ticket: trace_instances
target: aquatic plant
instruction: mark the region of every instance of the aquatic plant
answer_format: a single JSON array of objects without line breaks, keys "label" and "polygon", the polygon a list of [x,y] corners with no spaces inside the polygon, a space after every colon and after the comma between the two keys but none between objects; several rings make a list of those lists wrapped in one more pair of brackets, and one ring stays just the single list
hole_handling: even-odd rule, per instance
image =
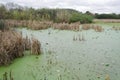
[{"label": "aquatic plant", "polygon": [[10,73],[6,72],[3,74],[3,79],[1,80],[14,80],[12,73],[12,71],[8,72]]}]

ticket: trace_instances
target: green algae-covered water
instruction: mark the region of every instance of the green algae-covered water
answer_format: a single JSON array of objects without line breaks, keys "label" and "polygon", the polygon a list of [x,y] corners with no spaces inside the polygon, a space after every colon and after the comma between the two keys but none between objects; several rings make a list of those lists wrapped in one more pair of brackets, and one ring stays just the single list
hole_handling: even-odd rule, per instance
[{"label": "green algae-covered water", "polygon": [[[0,67],[0,78],[1,80],[4,73],[4,72],[8,72],[12,71],[12,75],[14,79],[15,80],[105,80],[106,75],[109,75],[110,79],[111,80],[119,80],[120,78],[120,31],[111,30],[112,25],[113,26],[120,26],[120,24],[115,24],[111,23],[113,24],[98,24],[101,25],[106,29],[102,32],[96,32],[93,30],[81,31],[77,32],[73,31],[57,30],[50,29],[44,30],[39,30],[35,31],[26,29],[25,28],[17,30],[23,32],[23,36],[33,37],[37,39],[41,42],[42,52],[42,54],[38,56],[32,55],[25,55],[24,57],[14,60],[12,64],[8,66],[4,66]],[[79,40],[80,36],[84,36],[84,41]],[[72,40],[74,39],[74,36],[76,40]],[[24,53],[28,53],[30,52],[26,52]]]}]

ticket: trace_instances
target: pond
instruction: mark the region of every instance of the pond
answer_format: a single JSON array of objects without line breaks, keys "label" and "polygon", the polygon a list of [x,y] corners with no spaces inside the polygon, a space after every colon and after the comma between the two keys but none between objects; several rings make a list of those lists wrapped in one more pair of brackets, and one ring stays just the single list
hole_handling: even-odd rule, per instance
[{"label": "pond", "polygon": [[[25,51],[26,55],[24,57],[14,60],[12,64],[8,66],[4,66],[0,67],[0,78],[1,80],[4,73],[5,72],[9,72],[11,71],[14,78],[14,80],[105,80],[106,76],[110,76],[110,80],[116,80],[120,79],[120,31],[116,31],[111,29],[111,28],[114,24],[102,24],[102,23],[98,25],[102,25],[105,29],[103,32],[96,32],[93,30],[86,30],[75,32],[77,31],[57,30],[50,29],[42,30],[36,30],[38,31],[30,30],[25,28],[21,29],[18,29],[18,31],[22,31],[25,38],[26,34],[29,37],[33,37],[37,39],[41,42],[42,52],[42,54],[38,56],[32,55],[28,55],[26,54],[31,52],[27,51],[29,52]],[[80,37],[84,37],[83,41]],[[120,27],[120,24],[116,24],[118,26],[119,25]]]}]

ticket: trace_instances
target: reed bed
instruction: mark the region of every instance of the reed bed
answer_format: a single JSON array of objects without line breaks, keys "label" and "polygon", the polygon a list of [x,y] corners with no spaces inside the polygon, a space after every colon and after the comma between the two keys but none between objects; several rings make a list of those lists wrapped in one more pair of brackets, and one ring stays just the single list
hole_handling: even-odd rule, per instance
[{"label": "reed bed", "polygon": [[94,19],[93,22],[97,23],[98,22],[111,23],[120,23],[120,19]]},{"label": "reed bed", "polygon": [[11,27],[26,27],[34,30],[38,30],[50,28],[53,23],[52,21],[39,21],[33,20],[35,21],[29,20],[5,20],[5,25]]},{"label": "reed bed", "polygon": [[117,31],[120,30],[120,27],[116,26],[113,26],[112,29],[113,30]]},{"label": "reed bed", "polygon": [[30,20],[6,20],[4,21],[6,26],[11,27],[26,27],[33,30],[38,30],[47,29],[51,27],[55,28],[53,29],[67,30],[77,30],[78,31],[79,30],[80,22],[70,23],[72,24],[66,23],[54,23],[51,21],[40,21],[32,20],[34,21]]},{"label": "reed bed", "polygon": [[16,58],[24,56],[23,55],[24,47],[22,43],[22,38],[21,34],[18,33],[13,31],[5,31],[0,33],[1,37],[0,35],[1,40],[0,45],[0,65],[6,65],[10,63],[11,63],[12,60]]},{"label": "reed bed", "polygon": [[53,26],[54,29],[65,30],[70,30],[79,31],[80,22],[75,22],[77,23],[70,23],[72,24],[66,23],[54,23]]},{"label": "reed bed", "polygon": [[47,29],[51,27],[53,23],[49,21],[42,21],[44,22],[36,21],[29,21],[28,24],[28,26],[30,29],[37,30]]},{"label": "reed bed", "polygon": [[91,29],[91,25],[87,24],[83,24],[81,29],[83,30],[87,30]]},{"label": "reed bed", "polygon": [[[40,45],[39,41],[38,41],[34,39],[31,41],[29,41],[31,40],[27,38],[29,37],[23,38],[22,34],[15,31],[12,31],[8,30],[6,31],[0,31],[0,66],[3,65],[7,65],[11,63],[13,59],[14,60],[16,58],[24,56],[24,51],[27,50],[32,50],[30,49],[34,50],[31,52],[34,54],[36,54],[36,48],[38,53],[39,52],[40,55],[40,48],[39,43]],[[34,43],[35,45],[31,47],[31,45],[33,45]]]},{"label": "reed bed", "polygon": [[87,30],[92,29],[96,31],[97,32],[102,32],[104,29],[103,30],[102,26],[96,25],[87,24],[83,24],[81,28],[83,30]]}]

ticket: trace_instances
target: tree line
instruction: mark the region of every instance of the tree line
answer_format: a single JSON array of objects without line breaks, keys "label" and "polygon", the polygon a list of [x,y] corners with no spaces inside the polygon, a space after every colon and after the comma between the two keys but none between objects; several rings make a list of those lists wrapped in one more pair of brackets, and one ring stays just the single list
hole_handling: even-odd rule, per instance
[{"label": "tree line", "polygon": [[34,20],[45,21],[49,21],[58,22],[56,23],[64,22],[69,23],[76,22],[80,21],[82,23],[88,23],[92,22],[93,18],[93,16],[87,14],[71,9],[51,9],[47,8],[35,9],[33,8],[23,7],[13,3],[9,3],[5,5],[1,4],[0,9],[0,19],[8,19],[23,20]]},{"label": "tree line", "polygon": [[88,11],[85,12],[87,13],[83,13],[73,9],[62,9],[56,8],[58,9],[53,9],[45,8],[35,9],[31,7],[32,8],[24,7],[23,7],[17,4],[12,3],[8,3],[6,4],[0,4],[0,19],[7,19],[22,20],[32,20],[47,21],[51,21],[59,23],[63,22],[68,23],[79,22],[80,20],[80,23],[90,23],[92,22],[94,18],[101,19],[120,19],[120,14],[114,14],[116,13],[108,14],[100,14],[96,13],[94,14]]},{"label": "tree line", "polygon": [[109,14],[97,14],[96,12],[95,17],[95,18],[100,19],[120,19],[120,14],[111,13]]}]

